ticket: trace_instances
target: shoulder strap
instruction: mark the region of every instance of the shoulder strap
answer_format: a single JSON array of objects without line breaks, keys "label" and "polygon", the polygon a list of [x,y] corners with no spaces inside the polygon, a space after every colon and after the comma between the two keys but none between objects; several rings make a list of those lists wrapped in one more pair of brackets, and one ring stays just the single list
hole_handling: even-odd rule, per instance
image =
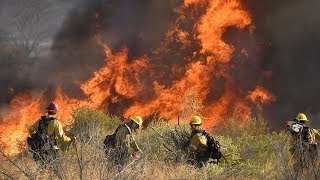
[{"label": "shoulder strap", "polygon": [[39,120],[37,132],[40,132],[45,124],[44,125],[46,117],[47,116],[41,116],[41,119]]},{"label": "shoulder strap", "polygon": [[214,140],[215,141],[213,137],[214,136],[212,136],[204,130],[203,130],[202,134],[207,138],[208,142],[211,141],[213,142],[209,142],[211,143],[215,143]]},{"label": "shoulder strap", "polygon": [[116,130],[115,130],[113,134],[116,134],[121,127],[125,127],[127,130],[128,128],[128,130],[131,135],[132,132],[129,126],[125,124],[122,124],[118,126]]},{"label": "shoulder strap", "polygon": [[38,131],[36,132],[43,133],[47,133],[49,122],[56,119],[56,118],[53,117],[41,116],[41,118],[39,122],[38,129]]},{"label": "shoulder strap", "polygon": [[298,133],[303,134],[310,131],[310,128],[305,126],[304,126],[300,132]]},{"label": "shoulder strap", "polygon": [[202,133],[204,136],[203,131],[205,130],[196,130],[192,132],[190,138],[192,138],[195,134]]},{"label": "shoulder strap", "polygon": [[130,135],[131,133],[132,135],[132,131],[130,127],[126,124],[123,125],[128,129]]},{"label": "shoulder strap", "polygon": [[113,134],[116,134],[121,126],[123,126],[121,125],[123,124],[119,125],[116,129]]},{"label": "shoulder strap", "polygon": [[209,134],[204,130],[202,130],[202,134],[205,136],[209,136]]}]

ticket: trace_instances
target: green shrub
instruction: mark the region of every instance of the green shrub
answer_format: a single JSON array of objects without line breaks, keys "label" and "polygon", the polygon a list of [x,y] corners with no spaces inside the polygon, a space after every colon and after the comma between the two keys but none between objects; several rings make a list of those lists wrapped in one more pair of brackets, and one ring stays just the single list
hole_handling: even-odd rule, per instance
[{"label": "green shrub", "polygon": [[222,152],[225,158],[219,166],[219,168],[215,167],[216,172],[211,172],[214,170],[204,170],[203,173],[206,177],[209,173],[214,174],[221,173],[226,177],[231,177],[239,179],[255,178],[259,178],[267,176],[270,177],[275,177],[274,170],[272,164],[277,158],[274,154],[273,141],[283,141],[280,136],[276,138],[268,133],[268,129],[264,120],[262,119],[249,119],[242,123],[239,123],[239,119],[233,117],[225,121],[225,123],[214,129],[215,137],[220,143],[222,148]]},{"label": "green shrub", "polygon": [[172,126],[165,122],[157,121],[159,122],[154,122],[149,125],[145,130],[138,132],[136,138],[138,143],[146,152],[150,154],[155,158],[159,160],[164,160],[174,162],[180,162],[186,159],[186,155],[184,149],[186,148],[190,133],[189,127],[185,125],[180,125]]},{"label": "green shrub", "polygon": [[215,136],[215,139],[219,141],[221,146],[221,151],[224,157],[223,157],[221,161],[225,164],[231,165],[235,165],[240,163],[241,157],[240,159],[240,154],[238,144],[236,144],[232,138],[228,136]]},{"label": "green shrub", "polygon": [[243,120],[235,116],[225,119],[224,123],[213,129],[212,130],[215,134],[231,136],[232,137],[238,137],[244,134],[255,136],[266,135],[269,131],[267,127],[267,125],[264,119],[260,118],[252,118]]},{"label": "green shrub", "polygon": [[89,141],[96,140],[100,140],[108,133],[112,133],[121,122],[121,119],[117,117],[113,116],[109,116],[100,111],[97,110],[92,108],[86,107],[82,107],[80,108],[75,110],[72,114],[73,122],[70,126],[70,133],[71,133],[77,136],[81,142],[88,143]]},{"label": "green shrub", "polygon": [[[313,177],[320,174],[320,172],[307,172],[307,170],[318,170],[319,166],[305,170],[304,174],[298,176],[293,169],[293,157],[289,151],[290,147],[290,135],[285,132],[274,132],[270,133],[265,122],[261,119],[250,119],[240,124],[241,119],[231,118],[219,127],[215,127],[214,132],[214,138],[220,142],[224,157],[218,165],[214,164],[210,164],[200,169],[195,167],[188,163],[189,157],[184,150],[187,145],[191,132],[188,124],[174,125],[156,119],[144,129],[135,132],[135,137],[139,146],[143,151],[145,156],[140,160],[131,166],[128,166],[123,169],[111,165],[109,160],[106,156],[102,147],[102,142],[106,133],[112,133],[121,122],[120,118],[116,117],[111,117],[101,112],[90,108],[84,107],[74,111],[73,116],[74,121],[69,128],[71,132],[75,134],[81,139],[76,148],[72,147],[61,153],[62,166],[70,172],[66,173],[67,179],[80,179],[80,177],[87,179],[124,179],[129,177],[133,179],[242,179],[303,179],[303,177]],[[42,173],[38,173],[35,165],[30,157],[17,158],[18,157],[12,157],[15,163],[38,178],[43,179],[50,179],[51,175],[46,172]],[[13,179],[22,179],[23,174],[17,169],[9,172],[7,175]],[[1,164],[5,164],[5,170],[14,169],[11,162],[0,160]],[[0,179],[6,178],[2,172],[0,164]],[[29,166],[24,166],[27,162]]]}]

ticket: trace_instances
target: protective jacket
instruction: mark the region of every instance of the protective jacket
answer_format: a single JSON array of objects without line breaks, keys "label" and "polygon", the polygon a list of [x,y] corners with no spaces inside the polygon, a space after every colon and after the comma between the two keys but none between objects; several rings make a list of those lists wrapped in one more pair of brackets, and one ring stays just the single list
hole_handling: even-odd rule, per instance
[{"label": "protective jacket", "polygon": [[317,140],[320,140],[320,132],[317,130],[313,128],[311,128],[311,132],[312,136],[311,137],[312,143],[316,143]]},{"label": "protective jacket", "polygon": [[[313,128],[309,128],[310,132],[310,137],[308,138],[309,140],[308,142],[304,142],[302,143],[311,144],[317,144],[317,142],[315,141],[320,140],[320,135],[319,131]],[[293,140],[295,143],[298,139],[297,138],[297,136],[293,136]]]},{"label": "protective jacket", "polygon": [[206,136],[204,135],[202,131],[193,131],[190,138],[190,143],[188,149],[191,152],[202,153],[206,151],[208,146],[207,145],[207,141],[208,141]]},{"label": "protective jacket", "polygon": [[128,125],[124,124],[123,124],[118,127],[118,128],[115,135],[116,146],[116,150],[122,154],[129,154],[131,155],[137,152],[141,151],[136,142],[133,135],[132,131]]},{"label": "protective jacket", "polygon": [[[53,120],[49,122],[47,132],[49,136],[53,139],[51,140],[58,140],[64,142],[69,142],[72,140],[67,136],[65,135],[61,124],[60,122],[55,116],[51,115],[48,115],[44,118],[54,118]],[[33,125],[29,127],[29,132],[30,136],[31,136],[37,132],[39,125],[39,121],[42,119],[38,119]],[[59,149],[59,147],[56,143],[53,147],[53,149]]]},{"label": "protective jacket", "polygon": [[291,132],[291,146],[290,151],[294,157],[295,161],[294,166],[294,168],[296,172],[300,172],[302,170],[301,169],[310,167],[310,164],[314,164],[317,161],[318,157],[318,145],[316,141],[320,139],[320,132],[315,129],[308,127],[304,124],[300,124],[295,121],[293,121],[288,123],[289,127],[289,131]]},{"label": "protective jacket", "polygon": [[[318,143],[315,141],[320,140],[320,135],[319,131],[313,128],[309,127],[308,127],[304,124],[297,124],[299,125],[295,126],[295,121],[291,121],[289,124],[289,129],[288,129],[291,133],[292,135],[291,144],[295,144],[301,140],[304,145],[315,145]],[[298,130],[294,131],[296,126]]]}]

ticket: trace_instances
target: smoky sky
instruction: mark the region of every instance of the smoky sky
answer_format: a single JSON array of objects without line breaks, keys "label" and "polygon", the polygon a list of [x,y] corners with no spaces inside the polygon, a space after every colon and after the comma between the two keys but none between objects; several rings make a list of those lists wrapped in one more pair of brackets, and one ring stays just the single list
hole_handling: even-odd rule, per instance
[{"label": "smoky sky", "polygon": [[256,26],[255,37],[260,47],[262,46],[264,50],[260,57],[260,61],[259,70],[272,70],[272,77],[261,83],[277,96],[277,101],[266,107],[264,110],[265,117],[272,126],[276,128],[280,126],[287,120],[292,120],[298,112],[304,112],[310,119],[312,125],[320,127],[319,114],[320,107],[319,103],[320,97],[318,92],[320,91],[319,81],[320,53],[319,49],[320,47],[320,18],[319,14],[320,2],[316,0],[307,1],[291,0],[283,1],[266,1],[265,2],[246,1],[253,14],[254,23]]},{"label": "smoky sky", "polygon": [[[97,70],[104,62],[104,51],[97,42],[97,37],[109,45],[115,52],[124,47],[129,48],[129,59],[141,56],[150,52],[154,48],[159,47],[161,42],[169,28],[170,23],[173,19],[173,12],[174,4],[169,1],[157,0],[153,1],[145,0],[136,1],[128,0],[91,0],[89,1],[82,1],[77,3],[74,9],[70,10],[69,17],[64,23],[61,29],[54,39],[54,43],[52,47],[52,64],[54,69],[59,69],[60,77],[65,80],[61,87],[71,90],[72,92],[77,91],[78,85],[70,86],[75,80],[80,81],[84,81],[91,77],[93,72]],[[72,93],[73,95],[80,93]],[[68,64],[68,66],[63,65]]]},{"label": "smoky sky", "polygon": [[[58,85],[68,92],[70,96],[80,96],[79,83],[88,79],[104,62],[104,56],[102,48],[97,44],[96,35],[99,35],[102,40],[109,44],[115,52],[125,46],[129,47],[129,59],[150,53],[161,44],[170,26],[175,20],[177,15],[174,11],[181,1],[159,0],[82,0],[69,2],[70,9],[58,32],[54,35],[49,57],[33,58],[26,61],[20,59],[14,62],[1,60],[1,85],[1,93],[11,97],[10,93],[16,93],[35,89],[54,88]],[[271,103],[264,108],[264,117],[275,130],[287,120],[291,120],[298,112],[305,112],[312,121],[313,125],[320,126],[320,112],[320,105],[318,105],[320,88],[318,84],[320,61],[320,18],[319,14],[320,2],[316,0],[303,1],[295,0],[272,1],[268,0],[259,1],[253,0],[243,0],[243,4],[251,14],[255,29],[253,35],[249,36],[249,31],[238,31],[232,28],[228,29],[223,37],[226,42],[230,43],[236,47],[236,54],[241,46],[246,47],[252,56],[250,61],[234,70],[236,81],[240,87],[246,90],[251,90],[257,83],[272,92],[277,98],[276,102]],[[180,58],[176,52],[181,46],[172,47],[172,56],[156,58],[152,58],[169,64]],[[216,96],[224,90],[216,90],[210,96]],[[2,103],[8,102],[11,98],[1,98]],[[13,87],[16,92],[11,92],[7,87]],[[21,62],[25,63],[27,68],[21,68]]]}]

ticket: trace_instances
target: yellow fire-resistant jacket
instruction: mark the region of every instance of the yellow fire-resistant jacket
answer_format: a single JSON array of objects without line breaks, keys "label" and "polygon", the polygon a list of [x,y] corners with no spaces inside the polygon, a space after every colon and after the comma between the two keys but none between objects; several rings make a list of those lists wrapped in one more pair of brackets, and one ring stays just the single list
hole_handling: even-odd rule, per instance
[{"label": "yellow fire-resistant jacket", "polygon": [[[320,140],[320,132],[317,130],[313,128],[311,128],[309,127],[311,135],[310,141],[306,142],[302,142],[305,146],[306,144],[306,148],[309,145],[315,144],[315,145],[317,144],[317,140]],[[292,138],[291,139],[290,142],[293,147],[292,147],[294,150],[294,147],[298,141],[299,141],[298,136],[294,135],[290,137]]]},{"label": "yellow fire-resistant jacket", "polygon": [[195,134],[190,138],[190,143],[188,147],[188,151],[190,152],[194,152],[198,153],[205,152],[207,148],[207,140],[206,136],[203,135],[202,132],[194,132],[191,134]]},{"label": "yellow fire-resistant jacket", "polygon": [[320,140],[320,132],[318,130],[311,128],[312,139],[312,143],[313,141],[315,144],[316,140]]},{"label": "yellow fire-resistant jacket", "polygon": [[[316,144],[316,141],[319,140],[320,140],[320,135],[319,131],[313,128],[310,128],[311,135],[311,139],[310,142],[307,143],[312,144]],[[292,141],[292,143],[295,143],[297,141],[297,137],[295,136],[293,136]]]},{"label": "yellow fire-resistant jacket", "polygon": [[[51,117],[55,118],[55,119],[49,122],[48,127],[48,135],[51,135],[52,138],[56,140],[58,140],[64,142],[69,142],[72,140],[67,136],[65,135],[61,124],[59,120],[54,117],[56,116],[51,115],[47,115],[46,118],[51,118]],[[29,132],[30,136],[31,136],[37,132],[39,125],[39,121],[42,119],[38,119],[33,125],[29,127]],[[53,149],[58,149],[60,148],[56,145],[54,145]]]},{"label": "yellow fire-resistant jacket", "polygon": [[141,151],[136,142],[133,135],[131,130],[129,126],[125,124],[123,124],[118,127],[118,128],[115,135],[116,145],[116,150],[121,153],[130,154],[132,155],[133,154],[136,152]]}]

